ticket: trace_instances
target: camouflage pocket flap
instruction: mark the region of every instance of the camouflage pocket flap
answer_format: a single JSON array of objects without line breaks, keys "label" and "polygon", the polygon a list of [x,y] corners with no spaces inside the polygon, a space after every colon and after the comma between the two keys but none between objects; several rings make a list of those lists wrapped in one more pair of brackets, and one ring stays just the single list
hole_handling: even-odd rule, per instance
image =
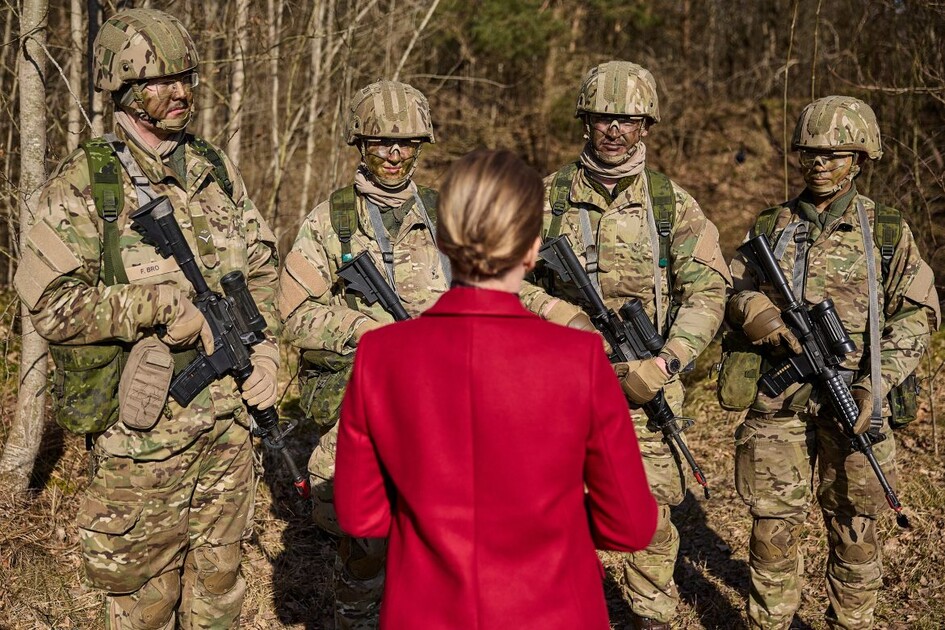
[{"label": "camouflage pocket flap", "polygon": [[303,369],[314,368],[320,372],[338,373],[348,368],[353,364],[354,354],[350,354],[344,355],[327,350],[304,350],[301,355],[303,362]]},{"label": "camouflage pocket flap", "polygon": [[131,530],[138,521],[143,510],[143,505],[134,505],[113,501],[87,494],[84,498],[77,515],[77,525],[82,529],[94,532],[116,535],[122,535]]}]

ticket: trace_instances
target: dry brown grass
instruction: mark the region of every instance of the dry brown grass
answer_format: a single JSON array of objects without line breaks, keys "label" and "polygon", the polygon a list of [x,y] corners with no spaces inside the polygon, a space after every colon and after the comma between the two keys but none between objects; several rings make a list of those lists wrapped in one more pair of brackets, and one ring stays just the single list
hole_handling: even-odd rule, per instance
[{"label": "dry brown grass", "polygon": [[[51,430],[45,442],[32,493],[24,497],[0,496],[0,628],[101,628],[101,595],[83,585],[74,516],[87,473],[83,439]],[[694,452],[709,478],[713,494],[709,502],[690,494],[672,516],[683,538],[676,576],[682,596],[677,628],[728,628],[744,626],[744,603],[748,585],[747,548],[750,519],[733,486],[733,432],[739,417],[722,412],[714,402],[713,380],[707,378],[692,384],[688,412],[699,420],[688,436]],[[294,498],[288,478],[275,460],[263,453],[266,472],[258,485],[255,533],[245,543],[243,572],[250,588],[243,608],[242,627],[257,629],[282,628],[317,630],[332,628],[330,581],[333,558],[332,542],[310,523],[308,506]],[[914,525],[911,531],[898,530],[888,513],[880,519],[885,558],[885,578],[877,615],[877,628],[938,628],[945,615],[945,551],[941,543],[945,524],[945,475],[941,456],[933,453],[930,400],[926,395],[920,420],[899,435],[900,496]],[[813,510],[804,533],[807,584],[795,627],[821,629],[826,600],[824,578],[826,544],[819,512]],[[615,627],[625,627],[627,613],[613,584],[607,585]],[[297,461],[302,462],[315,440],[313,433],[302,431],[293,442]],[[945,375],[940,370],[933,381],[937,414],[945,407]],[[945,333],[935,336],[933,368],[945,359]],[[701,360],[696,374],[705,375],[719,352],[715,345]],[[282,409],[287,416],[297,412],[292,399]],[[922,377],[929,375],[928,363],[923,360]],[[8,426],[9,414],[5,412],[3,430]],[[12,402],[7,388],[4,402]],[[941,435],[939,449],[945,449]]]}]

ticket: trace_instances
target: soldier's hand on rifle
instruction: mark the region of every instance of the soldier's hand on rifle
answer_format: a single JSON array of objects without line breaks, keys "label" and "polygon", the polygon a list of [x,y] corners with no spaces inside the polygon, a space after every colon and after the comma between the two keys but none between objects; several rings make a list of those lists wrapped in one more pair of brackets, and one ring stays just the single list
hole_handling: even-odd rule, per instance
[{"label": "soldier's hand on rifle", "polygon": [[[562,300],[558,299],[543,317],[547,321],[568,327],[595,333],[600,335],[600,333],[593,324],[586,312],[579,307]],[[613,351],[610,345],[601,334],[601,338],[605,352],[609,356]]]},{"label": "soldier's hand on rifle", "polygon": [[873,427],[872,423],[873,399],[870,381],[868,375],[867,377],[853,384],[850,391],[852,396],[858,407],[859,413],[853,429],[856,435],[862,434],[874,428],[878,431],[882,429],[882,418],[877,418],[876,421],[877,426]]},{"label": "soldier's hand on rifle", "polygon": [[199,337],[207,354],[212,354],[214,349],[213,335],[207,320],[191,300],[178,289],[167,285],[163,285],[159,287],[158,313],[154,323],[164,325],[166,329],[161,341],[172,347],[185,347],[192,346]]},{"label": "soldier's hand on rifle", "polygon": [[278,347],[268,343],[264,343],[254,347],[250,359],[254,369],[242,386],[242,398],[251,406],[263,410],[273,406],[278,398],[278,387],[277,378],[279,362],[279,354]]},{"label": "soldier's hand on rifle", "polygon": [[777,348],[786,345],[794,354],[799,354],[802,350],[800,343],[781,318],[781,312],[765,294],[751,291],[745,291],[735,296],[729,301],[728,310],[729,319],[734,323],[741,326],[749,340],[756,345],[767,344]]},{"label": "soldier's hand on rifle", "polygon": [[656,395],[666,384],[670,378],[668,374],[659,364],[657,357],[614,364],[614,370],[628,399],[635,404],[642,405],[653,399]]},{"label": "soldier's hand on rifle", "polygon": [[613,351],[611,346],[607,341],[593,325],[588,315],[582,310],[576,313],[565,325],[568,327],[594,333],[598,335],[602,342],[605,353],[609,356]]}]

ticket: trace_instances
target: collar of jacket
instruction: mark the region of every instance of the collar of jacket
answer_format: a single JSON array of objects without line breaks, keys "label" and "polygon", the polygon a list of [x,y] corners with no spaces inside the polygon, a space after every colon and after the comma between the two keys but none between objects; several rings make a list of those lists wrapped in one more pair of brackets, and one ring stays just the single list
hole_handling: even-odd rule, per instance
[{"label": "collar of jacket", "polygon": [[518,294],[502,291],[463,286],[459,286],[451,289],[440,297],[432,307],[422,314],[422,316],[446,316],[465,315],[511,317],[536,317],[522,306]]},{"label": "collar of jacket", "polygon": [[582,204],[588,204],[594,206],[603,212],[612,209],[635,203],[642,205],[641,199],[643,195],[643,180],[640,174],[628,176],[618,181],[612,193],[607,192],[605,187],[591,178],[584,168],[579,167],[578,174],[573,180],[569,195],[570,202],[575,205]]}]

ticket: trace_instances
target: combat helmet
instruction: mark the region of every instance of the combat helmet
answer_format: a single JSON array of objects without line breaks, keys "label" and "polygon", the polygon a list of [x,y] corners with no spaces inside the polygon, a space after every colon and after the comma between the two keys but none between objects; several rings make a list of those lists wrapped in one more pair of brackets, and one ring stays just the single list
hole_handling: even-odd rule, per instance
[{"label": "combat helmet", "polygon": [[359,138],[421,138],[433,145],[435,140],[428,102],[422,93],[410,85],[396,81],[382,80],[364,87],[353,98],[350,107],[345,129],[346,144],[355,145]]},{"label": "combat helmet", "polygon": [[582,83],[577,99],[575,117],[580,117],[586,114],[611,114],[627,116],[646,116],[653,124],[660,121],[658,98],[654,77],[648,70],[635,63],[623,61],[610,61],[592,68],[586,75]]},{"label": "combat helmet", "polygon": [[833,95],[816,100],[806,106],[801,113],[795,128],[792,141],[792,150],[809,149],[862,152],[871,160],[879,160],[883,154],[879,127],[873,110],[868,104],[854,97]]},{"label": "combat helmet", "polygon": [[[121,104],[142,112],[141,88],[147,80],[181,74],[195,70],[199,59],[193,40],[179,20],[165,12],[153,9],[126,9],[115,14],[103,24],[93,44],[93,62],[94,84],[96,89],[113,93]],[[193,105],[186,117],[167,122],[155,121],[160,128],[179,130],[186,126],[192,115]]]}]

